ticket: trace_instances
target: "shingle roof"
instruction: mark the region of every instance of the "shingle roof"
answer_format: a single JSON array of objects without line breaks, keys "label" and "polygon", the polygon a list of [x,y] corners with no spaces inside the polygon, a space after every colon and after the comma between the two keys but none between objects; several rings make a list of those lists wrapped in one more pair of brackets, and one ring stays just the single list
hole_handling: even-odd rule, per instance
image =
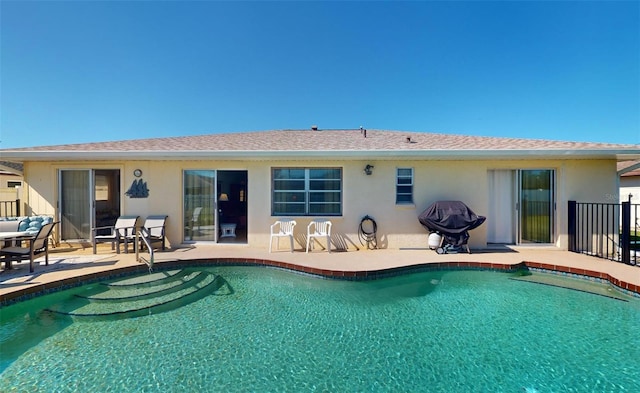
[{"label": "shingle roof", "polygon": [[215,134],[175,137],[72,144],[0,150],[0,155],[20,155],[20,153],[71,153],[108,153],[113,154],[129,152],[139,154],[147,153],[180,155],[182,153],[199,154],[206,153],[243,153],[250,155],[259,152],[267,154],[320,153],[334,153],[341,152],[348,156],[358,153],[387,153],[400,154],[448,152],[480,152],[484,151],[503,152],[531,151],[536,152],[554,152],[558,154],[567,154],[583,151],[629,151],[640,156],[640,146],[636,145],[574,142],[512,138],[485,137],[430,133],[378,130],[366,130],[366,138],[364,131],[357,129],[353,130],[281,130]]},{"label": "shingle roof", "polygon": [[4,171],[18,175],[22,175],[23,169],[23,165],[19,163],[10,162],[6,161],[0,161],[0,171]]},{"label": "shingle roof", "polygon": [[640,176],[640,168],[637,168],[629,170],[630,168],[635,166],[636,167],[640,166],[640,161],[636,160],[638,161],[628,161],[618,162],[617,165],[617,169],[618,173],[624,172],[620,175],[624,177],[636,176]]},{"label": "shingle roof", "polygon": [[[326,150],[364,150],[407,149],[420,150],[501,149],[559,149],[628,148],[634,145],[622,145],[599,143],[567,142],[543,140],[470,136],[430,133],[372,130],[366,130],[366,138],[360,130],[278,130],[265,131],[215,134],[116,141],[59,145],[14,149],[12,150],[46,151],[75,151],[90,150],[127,151],[131,150],[166,151],[243,150],[259,151]],[[407,143],[407,138],[411,138],[411,142]]]}]

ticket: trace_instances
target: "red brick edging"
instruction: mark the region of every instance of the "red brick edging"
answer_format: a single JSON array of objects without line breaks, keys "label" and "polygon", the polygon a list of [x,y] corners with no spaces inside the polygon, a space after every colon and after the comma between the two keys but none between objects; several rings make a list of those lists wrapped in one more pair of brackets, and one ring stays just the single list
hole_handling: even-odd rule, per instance
[{"label": "red brick edging", "polygon": [[[196,260],[159,262],[156,266],[164,270],[174,268],[197,265],[242,265],[270,267],[274,267],[335,279],[358,280],[369,280],[418,272],[437,270],[465,270],[469,269],[503,271],[514,271],[521,269],[532,268],[594,278],[604,280],[621,289],[640,295],[640,286],[620,280],[606,273],[596,271],[529,261],[525,261],[515,264],[506,264],[486,262],[449,262],[427,263],[399,267],[365,271],[342,271],[321,269],[282,262],[260,259],[230,258],[209,258]],[[55,291],[66,289],[89,283],[131,274],[148,272],[148,266],[142,265],[125,267],[72,277],[44,284],[34,285],[2,295],[0,295],[0,306],[18,302]]]}]

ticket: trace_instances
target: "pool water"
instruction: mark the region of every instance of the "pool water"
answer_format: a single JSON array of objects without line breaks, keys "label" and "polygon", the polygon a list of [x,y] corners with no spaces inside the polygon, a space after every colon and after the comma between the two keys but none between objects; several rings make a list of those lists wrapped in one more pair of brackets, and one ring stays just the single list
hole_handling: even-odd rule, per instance
[{"label": "pool water", "polygon": [[640,300],[623,301],[583,292],[513,280],[512,274],[475,271],[444,271],[414,274],[366,282],[327,280],[275,269],[250,267],[213,267],[205,269],[224,278],[232,290],[222,295],[213,294],[170,311],[133,318],[82,321],[36,310],[48,308],[73,294],[92,290],[92,286],[73,289],[3,308],[0,330],[0,391],[59,392],[249,392],[561,392],[640,391]]}]

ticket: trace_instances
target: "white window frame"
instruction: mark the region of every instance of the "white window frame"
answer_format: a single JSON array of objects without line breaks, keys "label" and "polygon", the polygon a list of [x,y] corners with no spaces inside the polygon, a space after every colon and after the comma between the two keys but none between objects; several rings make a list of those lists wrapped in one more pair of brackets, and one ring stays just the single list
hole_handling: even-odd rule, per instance
[{"label": "white window frame", "polygon": [[[343,171],[341,167],[273,167],[271,171],[272,180],[271,183],[271,212],[272,216],[341,216],[343,203],[342,201],[343,185]],[[304,170],[304,189],[276,189],[275,171],[279,170]],[[339,189],[317,189],[312,186],[313,182],[321,179],[312,179],[311,172],[315,170],[339,170],[339,178],[328,178],[322,180],[332,182],[339,182]],[[338,195],[337,201],[318,202],[313,200],[312,195],[315,193],[334,193]],[[286,201],[290,198],[276,198],[276,194],[285,195],[288,193],[304,194],[304,201]],[[325,212],[316,213],[314,207],[321,205],[338,205],[337,211],[329,213]],[[298,205],[303,207],[303,211],[293,212],[285,212],[286,209],[278,209],[275,205]],[[291,181],[300,181],[303,179],[296,179],[292,178]],[[279,181],[287,181],[287,179],[276,179]]]},{"label": "white window frame", "polygon": [[[396,205],[405,205],[414,203],[414,169],[407,167],[397,167],[396,170]],[[403,173],[409,171],[409,174]]]}]

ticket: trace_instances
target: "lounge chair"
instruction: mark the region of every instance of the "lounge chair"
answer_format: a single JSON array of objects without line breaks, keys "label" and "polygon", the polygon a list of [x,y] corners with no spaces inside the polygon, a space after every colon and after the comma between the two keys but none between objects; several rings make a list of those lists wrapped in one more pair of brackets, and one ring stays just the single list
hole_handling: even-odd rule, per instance
[{"label": "lounge chair", "polygon": [[331,228],[332,224],[331,221],[323,219],[317,219],[310,222],[307,228],[307,242],[306,251],[308,254],[310,246],[313,247],[313,238],[326,238],[327,250],[330,254],[331,250]]},{"label": "lounge chair", "polygon": [[[49,238],[56,223],[57,222],[52,222],[42,225],[37,234],[19,237],[15,238],[16,245],[7,247],[0,249],[0,255],[5,262],[5,269],[11,269],[11,261],[28,260],[30,261],[30,272],[34,272],[34,259],[43,254],[45,255],[45,264],[48,265],[48,250]],[[28,243],[26,247],[19,245],[24,242],[24,243]]]},{"label": "lounge chair", "polygon": [[[120,216],[116,221],[114,226],[97,227],[92,229],[92,233],[93,253],[96,254],[98,243],[111,243],[111,249],[116,249],[116,253],[120,253],[120,243],[124,244],[125,253],[128,253],[128,246],[129,242],[135,243],[134,239],[137,226],[137,222],[140,216]],[[101,231],[108,231],[108,234],[97,234]]]},{"label": "lounge chair", "polygon": [[291,252],[295,251],[294,250],[294,241],[293,232],[297,221],[293,220],[283,219],[285,220],[280,220],[271,225],[270,230],[270,239],[269,252],[272,253],[272,245],[274,237],[277,241],[276,249],[279,247],[279,239],[282,237],[288,237],[290,241]]}]

